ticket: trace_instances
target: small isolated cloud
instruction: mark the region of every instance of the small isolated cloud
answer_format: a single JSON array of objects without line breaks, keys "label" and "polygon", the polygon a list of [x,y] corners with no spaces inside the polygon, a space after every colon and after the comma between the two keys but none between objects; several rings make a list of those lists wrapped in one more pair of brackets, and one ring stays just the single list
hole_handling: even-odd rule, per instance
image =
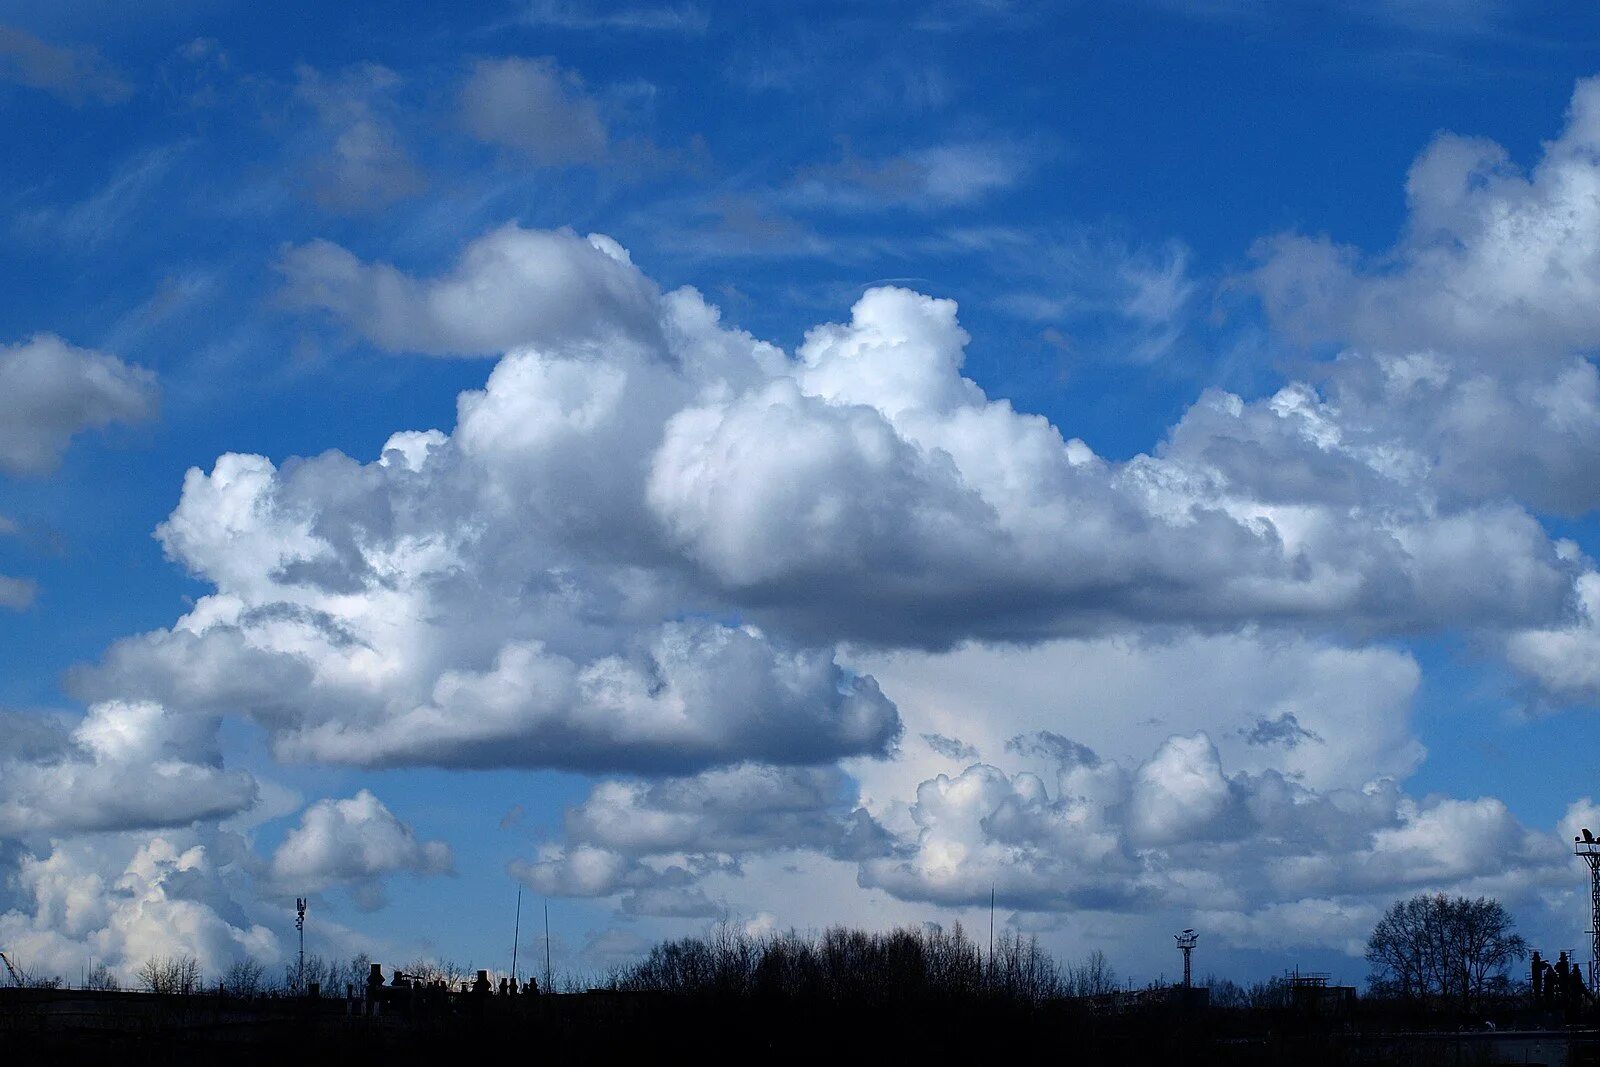
[{"label": "small isolated cloud", "polygon": [[1042,730],[1009,738],[1006,744],[1007,751],[1025,756],[1042,757],[1064,769],[1079,766],[1094,768],[1100,764],[1100,758],[1091,748],[1051,731]]},{"label": "small isolated cloud", "polygon": [[975,747],[955,738],[936,733],[923,733],[921,738],[936,753],[946,758],[961,761],[977,760],[979,753]]},{"label": "small isolated cloud", "polygon": [[37,594],[37,586],[33,581],[0,574],[0,607],[15,610],[24,610],[32,604]]},{"label": "small isolated cloud", "polygon": [[40,334],[23,343],[0,347],[0,428],[0,473],[36,475],[53,471],[72,438],[83,430],[101,428],[115,423],[132,424],[151,418],[156,410],[157,391],[153,373],[100,352],[78,348],[51,334]]},{"label": "small isolated cloud", "polygon": [[607,155],[609,136],[597,102],[585,92],[579,76],[558,66],[552,58],[481,59],[474,64],[459,97],[465,129],[478,140],[514,150],[535,163],[553,166],[599,162]]},{"label": "small isolated cloud", "polygon": [[308,181],[311,198],[325,209],[347,213],[369,212],[422,192],[428,182],[403,143],[396,119],[398,110],[392,98],[403,83],[399,75],[381,65],[367,64],[329,76],[307,66],[298,69],[294,99],[312,111],[318,121],[308,133],[309,145]]},{"label": "small isolated cloud", "polygon": [[87,103],[115,104],[128,99],[132,93],[131,87],[94,49],[53,45],[17,27],[0,24],[0,82],[7,82],[47,92],[75,106]]},{"label": "small isolated cloud", "polygon": [[708,13],[697,4],[685,3],[627,6],[580,2],[576,0],[531,0],[521,15],[521,20],[531,25],[571,30],[613,30],[618,31],[671,33],[698,35],[705,33],[710,21]]},{"label": "small isolated cloud", "polygon": [[408,872],[422,877],[453,872],[451,848],[443,841],[422,841],[371,792],[363,789],[350,799],[324,799],[306,809],[298,826],[289,832],[270,860],[273,880],[285,889],[296,888],[316,892],[341,884],[365,891],[365,899],[374,899],[377,880],[392,873]]},{"label": "small isolated cloud", "polygon": [[175,48],[166,62],[162,64],[159,75],[162,88],[174,99],[191,108],[206,109],[222,107],[242,85],[242,81],[235,73],[232,57],[217,38],[209,37],[195,37]]},{"label": "small isolated cloud", "polygon": [[1280,745],[1287,748],[1293,748],[1305,742],[1321,743],[1323,739],[1316,733],[1303,727],[1294,712],[1285,712],[1274,718],[1259,720],[1247,729],[1242,728],[1238,731],[1248,744],[1257,746]]}]

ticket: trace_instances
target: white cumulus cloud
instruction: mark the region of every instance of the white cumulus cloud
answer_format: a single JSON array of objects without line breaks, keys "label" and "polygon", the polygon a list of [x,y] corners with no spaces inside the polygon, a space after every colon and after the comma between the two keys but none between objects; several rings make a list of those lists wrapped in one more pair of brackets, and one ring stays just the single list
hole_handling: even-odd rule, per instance
[{"label": "white cumulus cloud", "polygon": [[272,880],[285,888],[316,892],[338,885],[367,886],[389,874],[404,872],[425,876],[454,872],[450,847],[443,841],[420,841],[412,829],[396,817],[374,794],[364,789],[348,799],[327,799],[316,802],[302,813],[299,825],[290,830],[271,858]]},{"label": "white cumulus cloud", "polygon": [[156,404],[155,376],[148,370],[122,362],[114,356],[73,346],[52,334],[39,334],[22,343],[0,346],[0,451],[0,472],[15,474],[43,474],[55,469],[72,438],[84,430],[103,428],[115,423],[138,423],[153,416]]},{"label": "white cumulus cloud", "polygon": [[500,58],[475,61],[460,94],[462,120],[468,132],[479,140],[512,149],[534,162],[550,165],[600,162],[607,154],[609,135],[596,101],[586,93],[580,78],[558,66],[552,58]]}]

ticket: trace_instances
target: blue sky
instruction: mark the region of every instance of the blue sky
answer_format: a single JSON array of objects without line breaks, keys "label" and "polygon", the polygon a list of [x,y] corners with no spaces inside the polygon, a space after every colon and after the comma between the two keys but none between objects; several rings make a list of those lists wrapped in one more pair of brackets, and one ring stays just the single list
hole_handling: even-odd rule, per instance
[{"label": "blue sky", "polygon": [[451,5],[164,3],[0,3],[0,744],[0,942],[64,971],[101,959],[131,971],[157,945],[198,953],[208,966],[287,951],[286,900],[310,891],[323,948],[498,963],[517,886],[550,900],[566,968],[595,972],[651,939],[726,919],[766,926],[973,920],[996,883],[1010,921],[1070,958],[1096,946],[1141,978],[1172,968],[1167,928],[1200,927],[1205,965],[1241,978],[1307,962],[1356,978],[1373,908],[1422,887],[1501,894],[1548,950],[1582,943],[1581,885],[1561,834],[1596,811],[1582,749],[1600,690],[1594,470],[1600,160],[1587,120],[1598,26],[1588,5],[1409,0],[749,5],[544,2]]}]

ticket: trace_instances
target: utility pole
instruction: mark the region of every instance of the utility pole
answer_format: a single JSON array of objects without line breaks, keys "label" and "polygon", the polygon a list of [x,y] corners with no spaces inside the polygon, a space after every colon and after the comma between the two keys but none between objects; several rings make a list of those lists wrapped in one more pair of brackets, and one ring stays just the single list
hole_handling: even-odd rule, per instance
[{"label": "utility pole", "polygon": [[991,905],[989,919],[988,946],[988,975],[992,978],[994,970],[993,966],[994,936],[995,894],[995,889],[992,883],[991,888]]},{"label": "utility pole", "polygon": [[546,963],[545,972],[546,981],[544,990],[547,994],[553,992],[551,985],[551,966],[549,925],[548,920],[548,902],[547,898],[544,902],[544,935]]}]

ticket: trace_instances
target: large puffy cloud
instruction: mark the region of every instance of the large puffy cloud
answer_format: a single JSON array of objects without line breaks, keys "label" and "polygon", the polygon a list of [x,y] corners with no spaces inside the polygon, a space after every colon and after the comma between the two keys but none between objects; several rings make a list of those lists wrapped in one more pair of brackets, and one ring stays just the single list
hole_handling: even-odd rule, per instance
[{"label": "large puffy cloud", "polygon": [[1422,760],[1425,751],[1412,732],[1411,704],[1421,683],[1421,670],[1410,654],[1382,647],[1346,648],[1298,638],[1236,633],[1150,641],[1110,638],[1053,641],[1032,647],[968,645],[947,653],[852,651],[851,665],[874,676],[896,699],[909,732],[933,732],[971,750],[970,756],[944,754],[910,745],[894,763],[855,768],[868,794],[881,804],[912,793],[919,782],[957,766],[1027,755],[1041,748],[1037,731],[1046,730],[1118,759],[1130,760],[1149,753],[1174,733],[1208,732],[1228,766],[1253,773],[1276,770],[1316,789],[1358,788],[1374,777],[1406,778]]},{"label": "large puffy cloud", "polygon": [[[1414,163],[1407,186],[1409,218],[1405,234],[1381,267],[1368,267],[1354,251],[1303,237],[1280,237],[1266,244],[1254,281],[1269,314],[1282,328],[1351,346],[1329,365],[1323,394],[1301,405],[1326,424],[1339,450],[1365,452],[1447,507],[1513,497],[1541,510],[1582,516],[1600,505],[1600,372],[1590,358],[1600,335],[1600,82],[1591,78],[1576,86],[1565,128],[1526,174],[1493,142],[1442,135]],[[1597,644],[1594,579],[1576,546],[1561,549],[1579,570],[1564,619],[1512,630],[1505,643],[1510,663],[1555,702],[1592,702],[1599,691],[1590,662]],[[1247,442],[1258,468],[1277,467],[1277,478],[1320,474],[1307,464],[1285,466],[1258,437]],[[1364,494],[1370,487],[1351,481],[1345,491]]]},{"label": "large puffy cloud", "polygon": [[[930,740],[909,744],[891,761],[852,760],[850,779],[807,771],[744,767],[664,782],[604,781],[567,815],[565,833],[514,872],[543,893],[615,900],[629,913],[723,915],[778,908],[781,922],[838,918],[795,896],[791,878],[820,879],[834,908],[902,922],[929,904],[958,911],[986,906],[991,888],[1024,926],[1050,922],[1063,910],[1100,915],[1161,911],[1199,920],[1238,947],[1288,944],[1348,948],[1365,936],[1371,915],[1394,894],[1429,887],[1475,888],[1542,905],[1525,891],[1565,883],[1564,854],[1545,836],[1524,831],[1497,800],[1408,799],[1395,783],[1412,773],[1423,754],[1408,725],[1420,671],[1410,656],[1384,648],[1344,649],[1307,641],[1230,634],[1151,643],[1112,639],[1052,642],[1035,648],[971,646],[946,653],[878,652],[851,655],[896,693],[908,728]],[[1432,840],[1469,826],[1483,844],[1452,851]],[[1263,926],[1256,919],[1270,912],[1296,928]]]},{"label": "large puffy cloud", "polygon": [[897,730],[892,708],[869,678],[848,680],[827,653],[777,651],[754,630],[673,624],[663,626],[632,656],[609,656],[583,665],[546,651],[541,642],[505,645],[488,671],[445,671],[435,683],[431,701],[366,724],[332,720],[308,728],[285,749],[329,760],[356,763],[447,763],[612,768],[629,763],[629,748],[639,766],[714,763],[738,754],[809,763],[882,748]]},{"label": "large puffy cloud", "polygon": [[1526,175],[1514,165],[1503,147],[1480,138],[1443,134],[1413,163],[1405,189],[1410,215],[1405,238],[1378,269],[1359,264],[1356,251],[1314,239],[1284,235],[1265,244],[1256,280],[1270,312],[1281,326],[1312,336],[1401,351],[1437,347],[1498,362],[1586,349],[1600,332],[1600,78],[1580,81],[1573,95],[1565,131],[1545,145],[1542,160]]},{"label": "large puffy cloud", "polygon": [[1343,479],[1378,483],[1375,499],[1352,501],[1309,481],[1290,494],[1263,482],[1261,467],[1211,453],[1203,446],[1237,427],[1178,437],[1155,454],[1111,465],[1046,422],[990,400],[958,373],[965,336],[954,324],[954,305],[892,288],[870,292],[855,306],[851,323],[813,330],[790,377],[687,409],[672,418],[651,469],[650,505],[676,545],[728,595],[754,607],[782,606],[789,626],[890,643],[938,644],[963,636],[1022,638],[1153,623],[1229,626],[1251,619],[1388,629],[1558,614],[1571,577],[1534,518],[1502,503],[1445,512],[1378,460],[1339,449],[1280,397],[1248,405],[1234,398],[1203,402],[1261,422],[1280,448],[1313,458]]},{"label": "large puffy cloud", "polygon": [[241,839],[228,833],[179,831],[140,837],[127,835],[57,842],[46,854],[23,854],[14,875],[20,901],[0,914],[0,933],[8,954],[39,973],[76,976],[103,962],[127,984],[133,982],[139,965],[154,956],[191,955],[213,980],[234,960],[250,956],[269,964],[280,958],[279,935],[251,913],[250,872],[255,863]]},{"label": "large puffy cloud", "polygon": [[1543,922],[1547,909],[1567,903],[1573,876],[1562,835],[1592,815],[1594,805],[1576,804],[1554,834],[1525,827],[1498,798],[1412,798],[1390,778],[1315,790],[1276,772],[1229,772],[1206,734],[1171,735],[1142,760],[1112,760],[1057,734],[1020,737],[999,763],[977,763],[920,782],[904,830],[894,831],[863,809],[849,780],[834,774],[748,766],[663,782],[604,781],[566,815],[566,835],[511,871],[538,891],[553,895],[614,899],[628,913],[676,917],[739,914],[774,891],[775,862],[810,870],[821,864],[853,869],[860,888],[897,901],[959,910],[987,906],[991,894],[1025,926],[1064,911],[1108,915],[1136,911],[1190,916],[1236,948],[1329,947],[1357,953],[1374,917],[1398,894],[1437,890],[1498,896]]},{"label": "large puffy cloud", "polygon": [[1501,147],[1481,139],[1442,134],[1416,161],[1407,180],[1408,223],[1397,246],[1369,265],[1357,251],[1316,238],[1285,234],[1262,243],[1252,282],[1274,324],[1300,337],[1348,346],[1328,370],[1327,395],[1345,438],[1429,472],[1432,492],[1466,500],[1512,495],[1543,509],[1582,514],[1600,504],[1600,486],[1594,474],[1600,442],[1600,376],[1588,358],[1600,337],[1600,94],[1600,79],[1578,84],[1564,130],[1525,174]]},{"label": "large puffy cloud", "polygon": [[[1385,629],[1433,626],[1444,620],[1555,617],[1569,577],[1532,517],[1501,502],[1439,504],[1402,439],[1366,440],[1343,430],[1338,407],[1304,385],[1252,404],[1223,394],[1205,398],[1157,453],[1117,466],[1043,421],[989,400],[959,373],[965,341],[950,304],[892,288],[869,292],[849,322],[814,330],[794,362],[716,325],[713,313],[687,292],[662,298],[611,242],[509,228],[475,241],[451,276],[423,283],[325,244],[294,249],[285,263],[294,299],[330,310],[389,348],[476,352],[522,339],[539,346],[539,358],[513,357],[487,393],[477,427],[462,426],[462,442],[483,431],[495,412],[548,413],[539,393],[562,405],[562,437],[593,446],[613,433],[607,415],[638,404],[627,445],[650,464],[646,515],[629,500],[627,518],[660,526],[671,549],[697,565],[721,595],[755,610],[781,607],[794,630],[925,643],[948,642],[957,619],[982,636],[1019,637],[1125,621],[1232,625],[1244,617],[1327,620]],[[547,464],[528,447],[548,443],[538,424],[523,423],[510,464]],[[609,453],[600,475],[626,493],[631,464]],[[636,345],[668,365],[641,366],[626,350]],[[569,514],[586,509],[559,499],[539,504]],[[610,495],[584,503],[594,512],[618,504]]]},{"label": "large puffy cloud", "polygon": [[200,820],[220,819],[251,807],[257,799],[257,784],[249,773],[223,769],[214,720],[179,715],[151,702],[108,701],[92,705],[87,715],[68,731],[62,722],[19,712],[0,715],[0,737],[6,741],[0,770],[0,836],[182,826]]},{"label": "large puffy cloud", "polygon": [[1506,652],[1509,663],[1524,676],[1535,682],[1546,695],[1558,700],[1592,704],[1600,700],[1600,574],[1591,571],[1580,576],[1576,583],[1578,606],[1577,617],[1564,626],[1519,630],[1506,637]]},{"label": "large puffy cloud", "polygon": [[[1425,889],[1489,893],[1527,902],[1541,889],[1572,881],[1566,851],[1554,834],[1528,829],[1497,799],[1409,798],[1389,779],[1377,779],[1358,789],[1311,790],[1275,772],[1228,774],[1207,735],[1172,736],[1137,767],[1102,759],[1079,746],[1047,776],[976,763],[954,776],[940,775],[921,784],[912,808],[914,839],[906,854],[867,860],[861,867],[862,884],[881,887],[900,897],[955,906],[984,902],[992,885],[1001,902],[1024,911],[1052,911],[1067,907],[1120,910],[1136,903],[1145,908],[1206,909],[1239,944],[1265,944],[1255,920],[1280,908],[1363,917],[1395,895]],[[1301,943],[1342,943],[1333,935]]]},{"label": "large puffy cloud", "polygon": [[[392,617],[336,620],[312,608],[283,603],[278,609],[247,615],[225,600],[201,608],[225,611],[221,617],[190,616],[175,634],[155,634],[123,644],[106,667],[81,685],[158,694],[197,709],[216,708],[229,699],[272,731],[280,756],[365,765],[522,766],[593,770],[673,770],[753,757],[806,764],[885,750],[899,733],[899,717],[871,678],[849,675],[827,652],[776,647],[754,629],[688,621],[656,625],[639,637],[559,631],[571,616],[537,610],[493,619],[415,617],[420,593],[408,611]],[[501,628],[544,626],[565,650],[535,639],[501,644]],[[447,666],[450,655],[474,655],[473,644],[493,657],[482,669]],[[623,650],[597,654],[584,646],[608,648],[615,639]],[[173,668],[193,660],[196,672],[185,676]],[[432,657],[411,652],[432,645]],[[478,631],[451,634],[457,625]]]},{"label": "large puffy cloud", "polygon": [[[220,587],[174,630],[125,642],[79,684],[83,692],[134,692],[212,714],[248,710],[273,731],[284,754],[367,764],[524,765],[596,769],[686,766],[754,757],[808,763],[884,749],[899,729],[894,710],[870,678],[850,676],[826,652],[777,645],[755,629],[672,615],[677,609],[655,577],[635,566],[574,558],[562,535],[632,538],[623,499],[614,517],[552,498],[550,523],[529,525],[528,486],[597,432],[627,436],[638,432],[613,405],[603,368],[523,366],[529,359],[502,364],[487,393],[465,396],[458,442],[436,435],[403,435],[371,466],[331,456],[278,469],[256,457],[225,457],[209,477],[193,471],[181,505],[160,533],[170,552]],[[522,388],[564,381],[570,387],[553,395]]]},{"label": "large puffy cloud", "polygon": [[1125,771],[1096,759],[1070,768],[1071,798],[1052,800],[1041,777],[1024,771],[1014,777],[993,766],[977,763],[953,778],[941,775],[920,785],[911,809],[917,828],[910,856],[877,858],[862,864],[861,883],[886,889],[895,896],[950,905],[986,900],[992,890],[1003,905],[1037,910],[1069,904],[1107,909],[1132,905],[1148,890],[1137,883],[1138,866],[1115,827],[1105,819],[1104,800],[1126,793]]},{"label": "large puffy cloud", "polygon": [[1530,628],[1560,624],[1579,563],[1549,539],[1532,515],[1504,501],[1440,501],[1402,444],[1348,436],[1336,405],[1303,384],[1258,401],[1207,393],[1154,452],[1114,464],[1040,418],[990,398],[961,372],[967,340],[952,303],[892,287],[866,292],[847,321],[814,328],[793,358],[730,327],[691,289],[662,294],[610,239],[505,227],[474,241],[448,276],[419,281],[323,242],[289,252],[290,291],[394,349],[466,353],[517,343],[480,389],[461,394],[454,431],[399,432],[366,464],[337,453],[283,463],[234,454],[186,477],[182,501],[158,533],[169,555],[217,589],[172,629],[123,642],[78,683],[86,699],[146,699],[209,715],[245,711],[269,729],[280,756],[372,765],[534,766],[680,773],[743,760],[804,765],[887,751],[900,727],[873,678],[844,669],[831,650],[842,639],[885,648],[1190,628],[1301,627],[1360,635],[1462,626]]},{"label": "large puffy cloud", "polygon": [[[1411,655],[1383,647],[1343,648],[1301,638],[1244,633],[1140,641],[1118,638],[1055,641],[1032,647],[970,645],[947,653],[854,651],[850,660],[894,693],[910,734],[924,732],[958,743],[937,748],[909,743],[893,763],[851,763],[862,788],[861,803],[896,836],[897,853],[855,868],[867,891],[912,906],[983,910],[991,884],[1022,926],[1140,957],[1139,936],[1124,930],[1122,916],[1167,916],[1186,925],[1202,924],[1234,948],[1289,944],[1346,949],[1366,936],[1361,917],[1389,900],[1357,879],[1328,878],[1313,888],[1257,877],[1272,859],[1325,848],[1337,860],[1358,852],[1401,808],[1397,786],[1415,770],[1425,751],[1413,733],[1411,709],[1422,675]],[[1255,922],[1267,911],[1306,921],[1296,932]],[[1560,856],[1531,857],[1544,885]],[[1509,871],[1530,869],[1529,855],[1507,858]],[[740,894],[707,879],[725,897]],[[1305,838],[1284,848],[1284,834]]]},{"label": "large puffy cloud", "polygon": [[152,416],[156,402],[155,378],[148,370],[124,363],[113,356],[73,346],[51,334],[40,334],[21,344],[0,345],[0,424],[6,428],[0,436],[0,472],[15,474],[44,474],[54,469],[72,438],[86,429],[102,428],[115,423],[137,423]]},{"label": "large puffy cloud", "polygon": [[453,872],[453,860],[449,846],[444,841],[423,841],[368,790],[360,790],[353,798],[320,800],[303,812],[299,825],[292,829],[274,852],[271,862],[271,877],[280,886],[316,892],[337,885],[350,885],[368,891],[368,902],[372,902],[371,888],[384,876],[401,871],[423,876]]},{"label": "large puffy cloud", "polygon": [[843,860],[857,860],[889,853],[892,841],[882,826],[858,804],[852,782],[838,769],[778,767],[746,763],[693,776],[646,781],[611,780],[597,783],[586,800],[566,812],[566,841],[543,846],[535,860],[514,862],[512,872],[537,891],[554,895],[589,897],[621,896],[623,909],[632,913],[677,916],[722,914],[698,883],[709,875],[737,871],[744,857],[799,850]]}]

